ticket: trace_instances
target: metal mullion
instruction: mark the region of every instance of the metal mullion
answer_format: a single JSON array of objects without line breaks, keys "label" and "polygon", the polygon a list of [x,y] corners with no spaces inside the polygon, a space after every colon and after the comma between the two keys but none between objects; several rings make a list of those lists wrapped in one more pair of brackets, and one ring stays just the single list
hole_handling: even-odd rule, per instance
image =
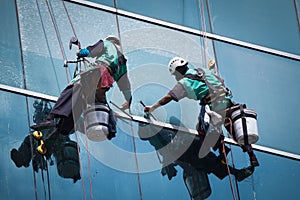
[{"label": "metal mullion", "polygon": [[[139,116],[129,116],[122,112],[118,112],[114,111],[116,115],[116,117],[134,121],[140,123],[144,123],[153,125],[158,127],[165,128],[176,131],[180,131],[189,134],[197,135],[197,131],[193,129],[189,129],[184,127],[174,125],[154,120],[149,120]],[[56,103],[57,97],[52,96],[40,93],[27,90],[6,85],[0,84],[0,90],[1,90],[17,94],[22,95],[29,97],[38,98],[51,101]],[[260,151],[261,152],[278,156],[294,160],[300,161],[300,155],[267,147],[259,145],[253,144],[252,146],[254,150]],[[225,142],[229,144],[238,145],[235,141],[229,138],[225,138]]]}]

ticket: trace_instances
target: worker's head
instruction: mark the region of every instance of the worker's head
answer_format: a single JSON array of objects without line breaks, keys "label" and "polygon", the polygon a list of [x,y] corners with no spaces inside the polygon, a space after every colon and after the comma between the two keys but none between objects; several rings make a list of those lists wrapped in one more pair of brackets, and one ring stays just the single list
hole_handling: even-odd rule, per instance
[{"label": "worker's head", "polygon": [[184,75],[188,69],[188,62],[184,59],[180,57],[175,57],[171,59],[168,65],[169,66],[169,70],[171,74],[175,76],[176,80],[180,80]]},{"label": "worker's head", "polygon": [[105,40],[107,40],[111,42],[120,50],[121,45],[120,41],[118,37],[113,35],[110,35],[106,37]]}]

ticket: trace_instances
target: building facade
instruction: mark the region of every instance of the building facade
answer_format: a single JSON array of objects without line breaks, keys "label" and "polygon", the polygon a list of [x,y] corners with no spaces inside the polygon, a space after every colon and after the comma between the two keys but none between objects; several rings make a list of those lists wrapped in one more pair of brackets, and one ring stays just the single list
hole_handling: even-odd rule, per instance
[{"label": "building facade", "polygon": [[[73,0],[59,1],[17,0],[13,1],[3,0],[1,4],[0,61],[1,70],[0,77],[0,109],[2,114],[0,119],[1,140],[0,193],[2,199],[156,199],[191,199],[183,178],[183,169],[176,165],[177,175],[170,180],[161,174],[161,158],[150,143],[140,139],[138,133],[140,120],[143,116],[143,107],[140,102],[150,105],[169,91],[177,82],[170,76],[167,66],[170,59],[175,56],[180,56],[188,60],[192,67],[206,67],[211,59],[216,62],[215,72],[219,74],[233,93],[235,101],[246,104],[257,112],[259,139],[254,148],[260,163],[251,177],[235,185],[233,176],[220,180],[211,174],[208,175],[212,192],[208,199],[296,199],[298,195],[300,161],[299,134],[300,126],[298,114],[300,110],[298,103],[299,96],[300,50],[299,0],[252,1],[180,0],[151,1],[123,0],[95,0],[91,1]],[[76,65],[71,63],[64,67],[64,60],[76,60],[76,46],[69,48],[70,37],[77,36],[83,48],[108,35],[116,35],[121,39],[122,49],[128,61],[128,73],[132,84],[133,98],[130,114],[137,116],[134,121],[125,116],[117,119],[117,136],[110,141],[94,142],[87,139],[84,134],[77,132],[69,137],[79,145],[81,179],[75,183],[70,179],[62,178],[58,173],[57,160],[47,161],[47,170],[35,172],[32,166],[17,168],[9,157],[11,149],[18,148],[24,139],[31,131],[29,127],[34,123],[33,117],[35,112],[34,102],[41,99],[53,105],[60,93],[72,78]],[[170,126],[172,116],[178,119],[185,135],[194,133],[200,106],[189,100],[183,100],[178,103],[172,103],[154,112],[160,128]],[[229,162],[239,169],[249,165],[249,158],[231,140],[228,135],[226,142],[231,144],[233,155],[229,157]],[[115,105],[123,104],[123,97],[115,85],[108,93],[108,97]],[[125,115],[116,106],[110,105],[114,112]]]}]

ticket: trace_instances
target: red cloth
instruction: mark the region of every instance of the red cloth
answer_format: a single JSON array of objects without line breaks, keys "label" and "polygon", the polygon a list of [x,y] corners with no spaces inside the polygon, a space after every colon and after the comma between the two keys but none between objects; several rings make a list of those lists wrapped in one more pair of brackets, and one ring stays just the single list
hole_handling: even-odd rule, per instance
[{"label": "red cloth", "polygon": [[105,66],[100,64],[99,67],[100,67],[100,71],[101,77],[98,83],[97,88],[109,89],[113,85],[114,81],[113,77],[110,75],[109,70]]}]

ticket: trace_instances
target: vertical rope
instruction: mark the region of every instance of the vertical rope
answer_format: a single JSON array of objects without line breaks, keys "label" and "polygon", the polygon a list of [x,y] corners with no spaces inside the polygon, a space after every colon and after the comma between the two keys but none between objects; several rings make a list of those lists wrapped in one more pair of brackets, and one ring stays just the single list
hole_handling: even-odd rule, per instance
[{"label": "vertical rope", "polygon": [[[46,190],[45,181],[43,169],[41,169],[41,176],[43,185],[44,195],[44,199],[46,199],[47,193],[46,195]],[[41,159],[43,159],[42,157]]]},{"label": "vertical rope", "polygon": [[47,173],[47,177],[48,191],[48,196],[49,200],[51,200],[50,184],[50,180],[49,171],[48,164],[46,161]]},{"label": "vertical rope", "polygon": [[[136,145],[134,136],[133,123],[131,119],[130,121],[130,126],[132,135],[132,139],[134,151],[136,165],[138,180],[138,186],[140,198],[140,200],[142,200],[142,191],[140,178],[140,174],[138,160],[136,150]],[[114,0],[114,7],[116,10],[116,21],[117,25],[118,35],[120,42],[120,46],[122,54],[123,53],[121,37],[119,21],[118,17],[118,13],[117,2],[118,1]]]},{"label": "vertical rope", "polygon": [[93,199],[93,195],[92,180],[91,171],[90,156],[90,152],[88,146],[88,141],[86,138],[86,143],[88,155],[88,174],[89,178],[90,190],[90,199]]},{"label": "vertical rope", "polygon": [[[90,169],[90,153],[88,149],[88,143],[86,139],[86,144],[88,156],[88,172],[90,188],[90,199],[93,199],[92,184],[91,174]],[[73,24],[67,8],[65,4],[64,0],[62,0],[62,3],[65,11],[68,18],[69,23],[71,27],[73,33],[76,38],[77,38],[77,35]],[[82,187],[84,194],[84,199],[86,200],[86,190],[84,184],[84,180],[82,168],[81,161],[80,163],[80,173],[82,180]],[[74,123],[74,128],[76,136],[77,148],[78,155],[80,161],[80,152],[78,144],[78,136],[76,132],[76,123]],[[76,65],[78,65],[79,64],[77,62]],[[74,73],[74,78],[75,76],[75,71]],[[80,66],[82,64],[80,63],[79,63]],[[76,68],[77,70],[77,67]],[[85,127],[85,124],[84,125]]]},{"label": "vertical rope", "polygon": [[203,0],[198,0],[198,4],[200,17],[200,24],[202,28],[203,36],[202,46],[203,50],[202,54],[203,56],[203,60],[204,66],[207,66],[207,60],[208,54],[207,50],[208,48],[207,41],[207,37],[206,32],[207,34],[206,25],[204,11],[204,2],[201,1]]},{"label": "vertical rope", "polygon": [[[38,195],[37,186],[36,175],[34,170],[32,166],[32,168],[34,179],[34,188],[36,200],[38,200]],[[30,136],[30,140],[31,154],[32,159],[33,157],[33,141],[32,141],[33,139],[31,133]],[[28,104],[28,101],[26,96],[26,104]],[[29,116],[29,112],[28,115],[28,121],[30,121]],[[26,106],[27,108],[28,110],[28,105]]]},{"label": "vertical rope", "polygon": [[222,143],[222,152],[224,155],[225,160],[228,173],[229,180],[230,182],[230,186],[233,197],[234,200],[236,200],[236,197],[234,189],[232,180],[230,174],[231,174],[230,171],[229,167],[228,162],[227,156],[225,150],[225,144],[223,140]]},{"label": "vertical rope", "polygon": [[137,155],[136,150],[136,145],[134,135],[133,124],[132,120],[130,120],[130,124],[132,136],[133,145],[135,158],[137,172],[138,180],[138,185],[140,197],[140,200],[142,200],[142,192],[140,177],[139,167]]},{"label": "vertical rope", "polygon": [[[65,52],[63,48],[62,42],[61,39],[55,18],[53,12],[53,8],[52,10],[51,4],[49,4],[48,0],[46,0],[47,5],[50,16],[52,21],[59,44],[63,59],[66,60],[67,60]],[[81,161],[80,163],[80,172],[82,180],[82,186],[84,198],[84,200],[86,200],[86,192],[84,184],[84,180],[83,175]],[[73,33],[77,38],[73,24],[71,21],[70,16],[65,5],[64,1],[62,1],[63,3],[64,8],[68,17],[69,22],[72,28]],[[80,153],[78,145],[78,137],[77,133],[74,134],[76,134],[77,150],[79,158],[80,161]],[[66,77],[68,82],[69,82],[68,73],[67,67],[66,69]],[[74,130],[76,131],[76,125],[74,122]],[[92,200],[92,191],[90,194]],[[90,184],[90,190],[92,187]],[[90,183],[91,184],[91,180]]]},{"label": "vertical rope", "polygon": [[55,68],[54,62],[53,61],[53,57],[51,52],[49,43],[46,32],[43,20],[42,19],[40,8],[40,6],[38,2],[38,0],[36,0],[36,4],[38,9],[38,12],[39,16],[43,31],[43,33],[45,37],[47,48],[50,58],[53,70],[55,74],[56,81],[58,88],[59,92],[60,90],[57,74]]},{"label": "vertical rope", "polygon": [[[90,199],[93,199],[92,181],[91,174],[90,155],[89,149],[88,146],[88,141],[86,138],[86,145],[88,160],[88,174],[89,178],[90,192]],[[74,36],[77,38],[76,32],[70,16],[66,6],[64,0],[62,0],[62,3],[65,10],[66,14],[68,18],[68,20],[72,29]],[[80,169],[82,180],[82,186],[84,193],[84,199],[86,199],[86,190],[84,184],[84,180],[82,170],[82,166],[80,163]],[[77,147],[78,155],[80,155],[79,148],[77,144]],[[76,132],[76,139],[78,145],[78,136]],[[74,130],[76,130],[76,123],[74,123]],[[84,130],[86,130],[85,127],[85,122],[84,125]],[[77,62],[76,65],[78,65],[79,64]],[[82,64],[80,63],[79,63],[80,66]],[[77,67],[76,68],[77,70]],[[75,75],[75,72],[74,73]]]},{"label": "vertical rope", "polygon": [[297,2],[298,1],[294,0],[294,4],[296,15],[297,22],[298,24],[298,29],[300,35],[300,24],[299,15]]},{"label": "vertical rope", "polygon": [[[240,195],[238,183],[236,179],[235,180],[235,187],[236,185],[238,199],[240,199]],[[233,153],[231,151],[230,153],[232,160],[232,167],[235,168],[234,159]]]},{"label": "vertical rope", "polygon": [[63,5],[66,13],[71,27],[74,35],[77,39],[77,35],[76,34],[75,29],[72,22],[68,11],[65,4],[64,0],[62,0]]},{"label": "vertical rope", "polygon": [[[85,133],[85,140],[87,152],[88,162],[88,174],[89,178],[90,190],[90,198],[93,199],[92,184],[91,172],[90,157],[90,152],[88,146],[88,141],[86,131]],[[84,130],[86,130],[86,124],[84,120]]]},{"label": "vertical rope", "polygon": [[[198,0],[198,4],[200,12],[200,18],[203,30],[203,37],[204,43],[203,41],[204,49],[205,60],[204,62],[206,67],[207,65],[207,63],[206,58],[208,57],[207,53],[208,55],[207,48],[208,50],[206,31],[206,25],[204,13],[204,0],[203,1]],[[228,174],[230,182],[230,186],[234,200],[236,200],[236,197],[234,189],[232,180],[230,176],[230,170],[229,168],[227,156],[225,150],[225,144],[223,140],[222,143],[222,152],[223,152],[226,163]],[[209,22],[211,33],[213,33],[213,29],[210,16],[210,11],[208,3],[208,0],[206,0],[206,7],[207,9]],[[213,49],[215,57],[216,60],[216,52],[215,49],[214,41],[212,41]],[[238,199],[240,199],[239,191],[237,183],[236,182],[236,186],[238,195]],[[217,74],[219,74],[218,69],[215,68],[216,75]],[[233,156],[232,158],[232,163],[233,161]],[[233,169],[234,167],[234,162],[233,164]],[[216,61],[216,65],[217,65],[217,61]],[[232,156],[232,151],[231,154]]]},{"label": "vertical rope", "polygon": [[[215,63],[215,67],[214,69],[216,74],[219,75],[218,64],[218,62],[216,52],[215,43],[213,39],[212,40],[211,39],[213,48]],[[210,32],[213,34],[214,33],[212,23],[210,9],[209,5],[208,0],[206,0],[206,4],[208,15],[208,19],[210,28]]]},{"label": "vertical rope", "polygon": [[[88,164],[88,175],[89,179],[90,193],[90,199],[93,199],[92,184],[92,180],[90,166],[90,152],[88,146],[88,141],[86,131],[86,126],[85,119],[83,123],[84,125],[84,129],[85,139],[85,143],[87,152]],[[76,128],[76,123],[74,123],[74,130],[78,130]],[[77,134],[76,132],[76,139],[78,142]],[[85,192],[85,190],[84,185],[83,183],[83,188]],[[78,149],[78,156],[79,154],[79,147]],[[88,104],[86,100],[86,105]],[[85,197],[86,199],[86,195],[85,193]]]},{"label": "vertical rope", "polygon": [[[59,32],[57,24],[55,20],[54,13],[53,15],[52,9],[48,1],[49,0],[46,0],[47,7],[52,21],[53,26],[55,30],[56,35],[59,45],[63,59],[63,60],[67,60],[66,57],[65,50],[64,52],[63,46]],[[67,81],[69,84],[68,71],[66,67],[66,73]]]},{"label": "vertical rope", "polygon": [[116,9],[116,13],[115,17],[116,15],[116,20],[118,33],[118,37],[120,41],[120,45],[121,51],[123,54],[122,43],[120,29],[119,21],[118,16],[118,11],[117,4],[116,0],[114,0],[114,8]]},{"label": "vertical rope", "polygon": [[256,194],[254,184],[254,177],[255,176],[251,175],[252,187],[253,195],[253,199],[256,200]]},{"label": "vertical rope", "polygon": [[[19,44],[21,59],[22,71],[23,77],[24,89],[27,89],[26,77],[25,70],[24,60],[23,49],[21,39],[20,29],[19,12],[17,4],[17,0],[15,0],[16,17],[18,29],[18,34]],[[34,171],[33,167],[32,167],[34,183],[34,188],[35,196],[36,200],[38,199],[37,184],[36,179],[36,175]],[[29,110],[28,101],[28,97],[25,97],[26,102],[27,118],[28,128],[30,125]],[[31,156],[33,159],[33,148],[32,137],[30,133],[30,140],[31,152]],[[29,131],[30,132],[30,128]]]},{"label": "vertical rope", "polygon": [[[235,184],[237,191],[238,199],[240,199],[240,194],[238,184],[236,180],[235,179]],[[233,130],[232,132],[232,128],[233,124],[232,126],[232,121],[229,117],[228,119],[229,121],[230,131],[229,129],[231,136],[232,134]],[[232,167],[235,168],[234,159],[232,151],[230,153],[232,161]],[[228,132],[227,133],[228,135]]]},{"label": "vertical rope", "polygon": [[[79,162],[80,165],[80,173],[82,181],[81,180],[83,193],[84,197],[84,200],[86,200],[86,190],[84,184],[83,171],[81,162]],[[76,130],[77,130],[76,128],[76,124],[74,124],[75,129],[74,127],[76,139],[77,145],[77,150],[79,158],[79,161],[81,160],[80,151],[78,146],[79,142],[78,144],[79,139],[78,141],[78,136]]]}]

